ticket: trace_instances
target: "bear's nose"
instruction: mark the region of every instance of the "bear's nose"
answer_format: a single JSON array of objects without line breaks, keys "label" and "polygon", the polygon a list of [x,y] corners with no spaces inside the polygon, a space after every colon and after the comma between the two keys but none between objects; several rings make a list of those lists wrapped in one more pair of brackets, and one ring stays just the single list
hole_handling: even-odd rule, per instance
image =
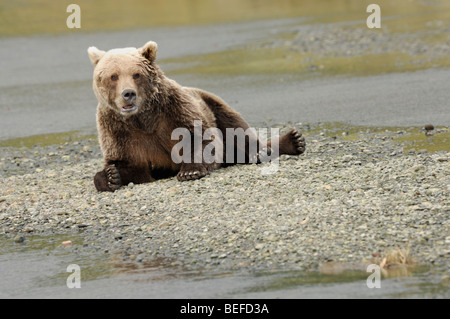
[{"label": "bear's nose", "polygon": [[136,98],[136,91],[131,89],[127,89],[122,92],[122,96],[126,102],[130,103],[134,101]]}]

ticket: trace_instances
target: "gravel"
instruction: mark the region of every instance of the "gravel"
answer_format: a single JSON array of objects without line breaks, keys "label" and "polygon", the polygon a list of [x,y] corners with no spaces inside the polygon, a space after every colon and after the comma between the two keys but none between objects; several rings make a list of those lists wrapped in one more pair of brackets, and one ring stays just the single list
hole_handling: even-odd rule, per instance
[{"label": "gravel", "polygon": [[[450,40],[448,36],[450,29],[447,25],[439,24],[429,24],[419,31],[405,32],[397,32],[390,29],[388,25],[384,25],[381,29],[369,29],[360,21],[315,25],[306,25],[292,26],[289,31],[282,32],[280,38],[273,37],[264,41],[258,46],[271,49],[280,47],[286,52],[285,59],[291,59],[296,56],[300,56],[302,62],[306,67],[307,71],[316,71],[346,74],[356,72],[362,74],[380,73],[384,72],[417,70],[427,68],[448,67],[447,58],[450,53]],[[354,62],[358,62],[357,68],[351,66]],[[370,64],[359,63],[362,61],[371,61]]]},{"label": "gravel", "polygon": [[435,29],[433,28],[415,32],[392,32],[387,25],[376,31],[363,27],[356,27],[354,22],[348,22],[339,24],[305,25],[294,27],[290,32],[292,39],[289,40],[281,39],[266,43],[266,47],[289,47],[291,51],[302,53],[313,53],[315,57],[320,57],[331,56],[336,57],[341,56],[346,57],[371,54],[393,53],[395,52],[407,54],[411,56],[423,56],[424,59],[430,61],[448,56],[450,49],[450,43],[447,39],[439,41],[432,41],[435,37],[444,36],[450,31],[450,27],[446,26]]},{"label": "gravel", "polygon": [[369,262],[392,248],[410,247],[409,255],[417,264],[447,266],[450,254],[449,214],[450,210],[450,152],[403,152],[403,146],[394,140],[401,132],[387,131],[363,131],[353,134],[330,134],[319,125],[296,123],[307,139],[307,152],[299,157],[282,155],[278,171],[270,175],[262,175],[261,168],[268,165],[240,165],[218,170],[198,181],[179,183],[175,177],[147,184],[125,186],[114,193],[98,193],[93,186],[93,176],[102,166],[102,156],[96,140],[92,137],[50,146],[26,148],[0,148],[0,238],[20,243],[34,235],[51,236],[62,233],[84,238],[84,245],[73,245],[72,249],[101,252],[117,259],[141,265],[163,259],[169,264],[187,269],[201,269],[210,271],[296,269],[301,270],[315,270],[328,262],[347,263]]}]

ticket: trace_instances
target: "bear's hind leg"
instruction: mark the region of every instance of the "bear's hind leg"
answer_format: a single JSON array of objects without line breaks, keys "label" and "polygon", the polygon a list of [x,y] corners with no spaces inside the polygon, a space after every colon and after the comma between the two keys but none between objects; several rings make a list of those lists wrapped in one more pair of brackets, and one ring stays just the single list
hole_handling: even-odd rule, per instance
[{"label": "bear's hind leg", "polygon": [[[271,149],[278,147],[278,155],[299,155],[305,152],[305,139],[299,131],[295,129],[290,130],[288,133],[278,138],[274,138],[266,143],[260,140],[252,134],[245,136],[245,145],[243,149],[237,145],[236,140],[233,135],[228,135],[225,129],[243,129],[245,132],[249,127],[246,121],[242,118],[240,114],[231,109],[225,102],[213,94],[204,91],[196,90],[215,115],[217,127],[219,128],[224,136],[224,163],[228,165],[237,163],[237,156],[234,157],[234,161],[226,161],[226,143],[234,143],[234,151],[238,154],[245,154],[245,163],[255,163],[265,162],[271,159]],[[254,151],[250,152],[250,145],[257,145],[257,154],[253,154]]]}]

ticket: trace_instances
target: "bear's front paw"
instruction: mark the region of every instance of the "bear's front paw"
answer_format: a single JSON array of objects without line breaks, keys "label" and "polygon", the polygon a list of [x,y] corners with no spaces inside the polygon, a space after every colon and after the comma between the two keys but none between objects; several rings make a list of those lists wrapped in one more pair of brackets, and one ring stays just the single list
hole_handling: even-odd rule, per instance
[{"label": "bear's front paw", "polygon": [[186,181],[198,179],[203,177],[209,174],[209,172],[205,165],[201,164],[183,164],[181,168],[179,173],[177,175],[177,179],[180,181]]},{"label": "bear's front paw", "polygon": [[107,165],[103,171],[97,173],[94,178],[94,182],[95,186],[98,191],[108,191],[113,192],[118,189],[121,185],[121,181],[119,172],[115,165],[111,164],[112,165]]}]

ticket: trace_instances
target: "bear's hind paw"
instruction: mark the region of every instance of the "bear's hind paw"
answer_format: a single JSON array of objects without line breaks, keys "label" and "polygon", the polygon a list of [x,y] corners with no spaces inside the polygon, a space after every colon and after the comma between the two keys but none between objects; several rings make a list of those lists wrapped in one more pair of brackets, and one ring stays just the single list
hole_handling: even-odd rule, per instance
[{"label": "bear's hind paw", "polygon": [[297,155],[303,154],[304,153],[306,148],[306,144],[305,139],[299,131],[295,129],[290,130],[288,133],[281,137],[280,142],[280,154]]}]

